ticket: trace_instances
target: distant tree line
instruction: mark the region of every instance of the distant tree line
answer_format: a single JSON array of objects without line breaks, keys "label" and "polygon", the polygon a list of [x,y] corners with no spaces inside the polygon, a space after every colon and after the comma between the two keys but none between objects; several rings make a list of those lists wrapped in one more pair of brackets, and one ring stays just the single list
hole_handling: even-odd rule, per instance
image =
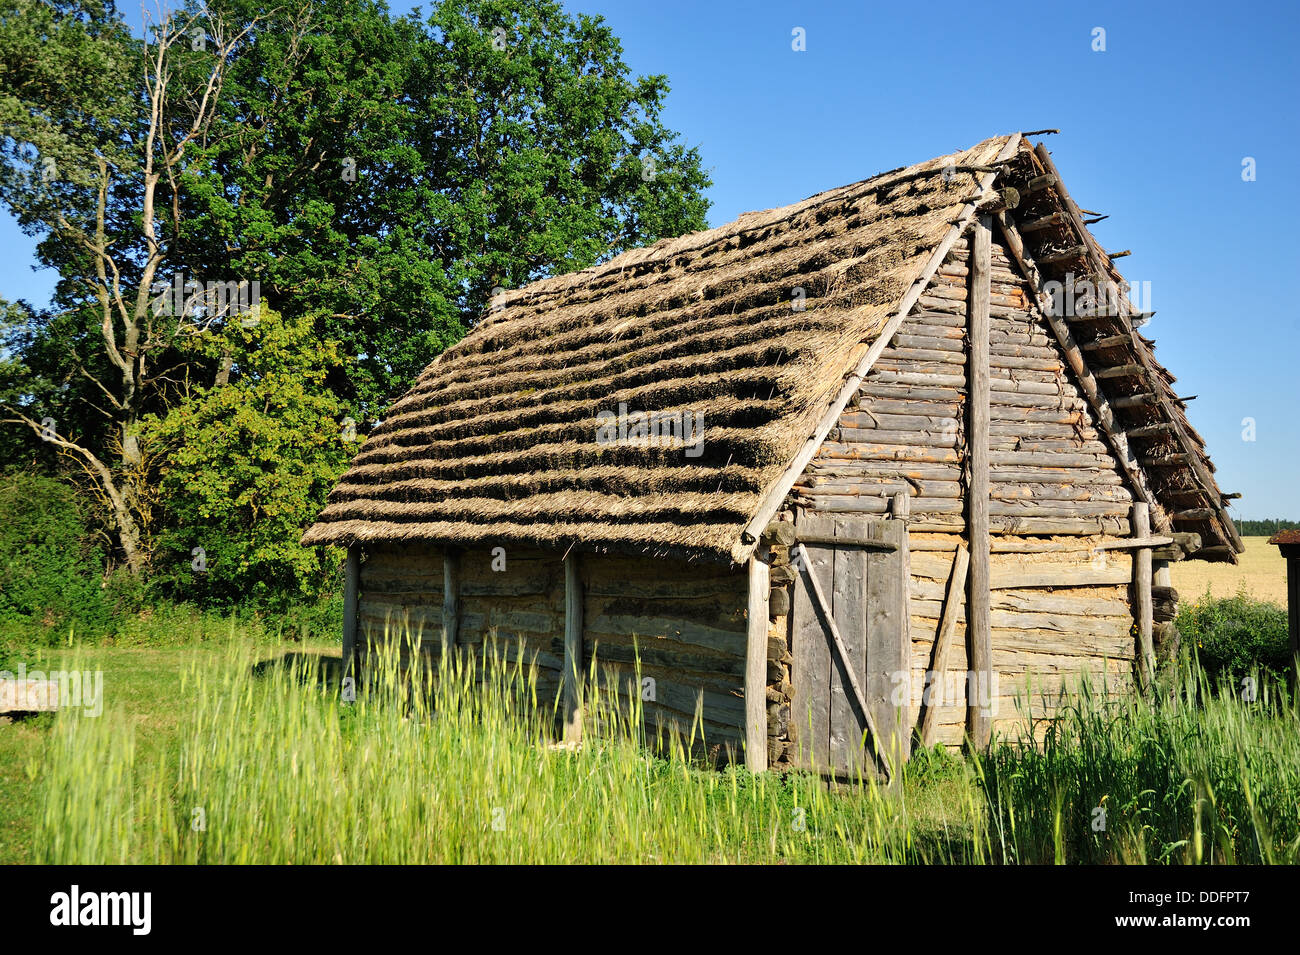
[{"label": "distant tree line", "polygon": [[1244,519],[1233,520],[1241,536],[1270,536],[1282,530],[1291,530],[1300,529],[1300,521],[1274,518],[1276,519],[1248,520]]}]

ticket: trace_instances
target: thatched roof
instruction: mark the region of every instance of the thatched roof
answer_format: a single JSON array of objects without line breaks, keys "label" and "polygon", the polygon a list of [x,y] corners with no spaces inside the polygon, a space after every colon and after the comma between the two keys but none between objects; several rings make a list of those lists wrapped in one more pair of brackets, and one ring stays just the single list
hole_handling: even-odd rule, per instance
[{"label": "thatched roof", "polygon": [[[304,540],[304,544],[423,540],[475,544],[542,544],[732,559],[742,528],[842,383],[845,373],[880,330],[963,205],[977,190],[977,172],[943,169],[989,163],[1007,141],[1002,136],[961,152],[813,196],[792,206],[744,215],[731,224],[630,251],[580,273],[545,279],[507,295],[502,305],[457,345],[435,359],[369,438]],[[624,404],[632,411],[702,412],[706,438],[700,458],[687,457],[681,448],[603,446],[596,441],[597,414]],[[806,295],[802,312],[791,307],[796,286]]]},{"label": "thatched roof", "polygon": [[[464,340],[434,360],[366,441],[303,544],[416,541],[471,546],[548,546],[731,561],[745,558],[754,542],[741,531],[759,513],[855,368],[926,271],[960,215],[967,217],[990,163],[1021,147],[1016,136],[991,138],[972,148],[823,193],[787,207],[744,215],[728,225],[635,249],[582,272],[542,280],[506,295]],[[705,442],[697,458],[677,446],[609,445],[597,440],[601,412],[619,412],[702,413]]]}]

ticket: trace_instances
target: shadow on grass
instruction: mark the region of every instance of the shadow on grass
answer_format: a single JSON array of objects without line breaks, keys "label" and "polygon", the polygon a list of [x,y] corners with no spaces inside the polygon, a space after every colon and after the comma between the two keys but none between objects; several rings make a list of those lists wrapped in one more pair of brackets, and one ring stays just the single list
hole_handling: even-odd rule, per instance
[{"label": "shadow on grass", "polygon": [[303,683],[312,683],[321,687],[337,686],[340,682],[342,666],[342,655],[336,656],[290,651],[273,658],[256,663],[251,668],[251,675],[259,678],[269,676],[278,671],[284,671],[293,679]]}]

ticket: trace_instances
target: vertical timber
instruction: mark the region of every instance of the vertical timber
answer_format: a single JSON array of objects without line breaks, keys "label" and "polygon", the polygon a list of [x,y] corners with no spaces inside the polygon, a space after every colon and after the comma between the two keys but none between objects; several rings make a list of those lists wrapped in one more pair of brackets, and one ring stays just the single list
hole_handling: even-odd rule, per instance
[{"label": "vertical timber", "polygon": [[356,676],[356,650],[358,626],[359,577],[360,569],[360,544],[354,543],[348,547],[345,568],[344,612],[342,640],[342,657],[341,688],[345,702],[355,698]]},{"label": "vertical timber", "polygon": [[566,742],[579,742],[582,734],[582,680],[584,671],[582,638],[583,628],[583,594],[577,554],[571,553],[564,557],[565,587],[565,614],[563,692],[564,722],[563,737]]},{"label": "vertical timber", "polygon": [[747,768],[753,772],[761,772],[767,769],[767,701],[766,697],[770,575],[768,564],[754,556],[750,556],[748,566],[747,645],[744,691],[745,705],[745,758]]},{"label": "vertical timber", "polygon": [[992,668],[990,605],[990,365],[991,217],[981,215],[974,226],[969,275],[968,333],[969,337],[969,399],[967,413],[967,464],[969,477],[967,490],[969,566],[967,605],[967,635],[969,643],[969,670],[967,682],[967,730],[972,744],[979,752],[987,748],[991,740],[992,722],[991,714]]},{"label": "vertical timber", "polygon": [[[1137,547],[1133,563],[1135,620],[1138,632],[1139,676],[1144,689],[1149,688],[1154,678],[1156,669],[1153,636],[1153,599],[1152,594],[1153,560],[1151,546]],[[1150,510],[1146,502],[1138,501],[1133,504],[1132,531],[1137,539],[1147,539],[1151,538]]]},{"label": "vertical timber", "polygon": [[444,595],[442,613],[443,628],[441,649],[443,659],[448,659],[457,644],[459,620],[459,556],[454,550],[446,549],[443,556]]}]

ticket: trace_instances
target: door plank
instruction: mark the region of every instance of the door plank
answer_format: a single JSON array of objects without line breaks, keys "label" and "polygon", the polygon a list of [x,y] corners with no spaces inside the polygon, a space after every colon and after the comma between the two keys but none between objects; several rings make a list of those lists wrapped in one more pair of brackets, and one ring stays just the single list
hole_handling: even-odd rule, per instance
[{"label": "door plank", "polygon": [[[865,715],[860,712],[844,667],[851,664],[859,685],[866,691],[865,673],[866,659],[866,578],[869,551],[858,547],[838,547],[834,553],[834,583],[830,591],[833,617],[845,645],[848,661],[841,661],[838,654],[833,655],[830,677],[831,710],[829,751],[831,769],[851,775],[860,771],[864,763],[864,735],[867,726]],[[863,531],[864,519],[841,516],[835,519],[835,536],[850,539],[860,539],[867,536]]]},{"label": "door plank", "polygon": [[[829,639],[817,609],[815,599],[809,592],[805,575],[799,572],[796,576],[791,614],[793,670],[793,686],[790,725],[795,744],[795,762],[801,769],[820,770],[829,766],[830,694],[831,651]],[[819,580],[832,583],[834,569],[833,552],[825,545],[808,545],[806,549],[811,569],[820,575]],[[832,519],[799,511],[795,524],[799,530],[829,538],[835,533]]]}]

